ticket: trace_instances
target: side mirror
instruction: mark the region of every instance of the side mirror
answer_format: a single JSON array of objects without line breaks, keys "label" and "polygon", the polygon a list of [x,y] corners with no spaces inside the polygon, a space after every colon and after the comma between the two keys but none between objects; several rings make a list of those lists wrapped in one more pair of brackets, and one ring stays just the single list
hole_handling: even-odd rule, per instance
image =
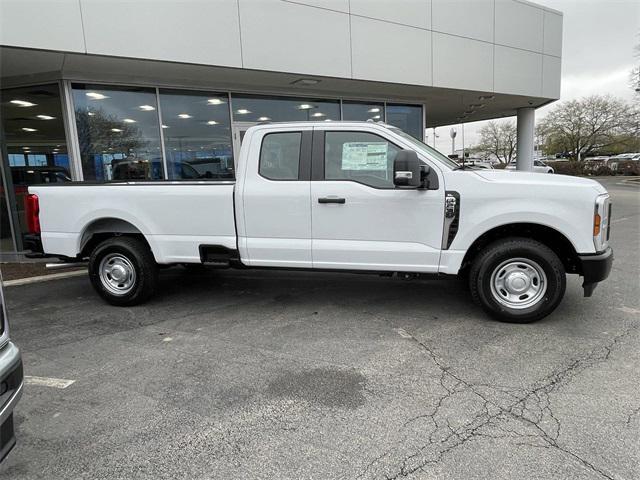
[{"label": "side mirror", "polygon": [[416,153],[411,150],[400,150],[397,154],[394,160],[394,167],[393,171],[394,177],[394,185],[399,188],[428,188],[428,183],[427,179],[430,168],[420,162]]}]

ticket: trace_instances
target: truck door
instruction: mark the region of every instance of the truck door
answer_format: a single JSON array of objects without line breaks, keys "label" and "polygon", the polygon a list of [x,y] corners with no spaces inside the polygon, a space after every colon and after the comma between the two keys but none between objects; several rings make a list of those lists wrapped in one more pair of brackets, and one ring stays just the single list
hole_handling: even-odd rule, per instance
[{"label": "truck door", "polygon": [[253,266],[272,266],[302,268],[312,268],[311,249],[310,172],[312,127],[289,128],[280,131],[272,127],[268,129],[258,129],[244,139],[241,154],[239,175],[242,179],[237,186],[236,203],[239,249],[244,263]]},{"label": "truck door", "polygon": [[329,127],[314,129],[311,193],[313,267],[338,269],[437,272],[442,242],[444,207],[444,187],[441,181],[439,190],[409,190],[395,188],[393,182],[393,161],[397,152],[402,148],[377,133],[336,129]]}]

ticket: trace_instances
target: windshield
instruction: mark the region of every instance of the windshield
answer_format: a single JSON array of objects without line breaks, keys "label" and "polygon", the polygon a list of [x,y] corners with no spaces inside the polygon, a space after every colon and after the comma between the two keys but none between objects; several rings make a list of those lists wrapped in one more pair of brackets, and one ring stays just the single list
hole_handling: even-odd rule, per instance
[{"label": "windshield", "polygon": [[436,160],[450,168],[458,168],[460,165],[456,162],[436,150],[430,146],[418,140],[414,137],[397,128],[392,127],[391,130],[402,137],[414,147],[416,151],[428,157],[428,158]]}]

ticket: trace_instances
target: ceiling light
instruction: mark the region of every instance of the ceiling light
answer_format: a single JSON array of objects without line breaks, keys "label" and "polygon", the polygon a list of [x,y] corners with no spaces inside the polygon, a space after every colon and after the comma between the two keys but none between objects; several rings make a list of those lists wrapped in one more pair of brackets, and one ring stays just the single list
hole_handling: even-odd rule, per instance
[{"label": "ceiling light", "polygon": [[331,119],[326,119],[323,121],[327,122],[331,122],[333,120]]},{"label": "ceiling light", "polygon": [[239,109],[235,112],[238,114],[240,114],[242,115],[251,113],[252,112],[247,109]]},{"label": "ceiling light", "polygon": [[136,123],[136,120],[128,118],[126,118],[122,120],[124,121],[122,122],[127,123]]},{"label": "ceiling light", "polygon": [[150,105],[140,105],[139,108],[140,109],[144,111],[152,111],[156,108]]},{"label": "ceiling light", "polygon": [[103,94],[96,92],[86,92],[86,96],[90,97],[92,99],[96,100],[100,100],[104,99],[109,98],[109,97]]},{"label": "ceiling light", "polygon": [[313,117],[321,117],[325,116],[325,114],[321,112],[317,112],[311,115]]},{"label": "ceiling light", "polygon": [[218,123],[218,122],[214,120],[211,120],[206,123],[209,125],[217,125]]},{"label": "ceiling light", "polygon": [[162,127],[164,129],[166,129],[170,127],[168,126],[163,124]]},{"label": "ceiling light", "polygon": [[314,106],[309,104],[300,104],[297,108],[301,110],[306,110],[314,108]]},{"label": "ceiling light", "polygon": [[95,113],[93,112],[88,112],[88,116],[95,116]]},{"label": "ceiling light", "polygon": [[258,118],[258,121],[268,121],[272,119],[269,117],[263,116]]},{"label": "ceiling light", "polygon": [[31,148],[27,146],[26,146],[21,148],[24,150],[28,150]]},{"label": "ceiling light", "polygon": [[380,108],[379,108],[375,107],[377,108],[372,108],[368,110],[368,113],[378,113],[380,112]]},{"label": "ceiling light", "polygon": [[21,107],[29,107],[36,106],[37,104],[27,101],[23,100],[19,100],[18,99],[14,100],[11,100],[10,103]]},{"label": "ceiling light", "polygon": [[37,130],[37,129],[26,127],[22,128],[23,131],[28,132],[36,132]]},{"label": "ceiling light", "polygon": [[114,132],[122,132],[122,129],[114,128],[112,128],[111,131]]},{"label": "ceiling light", "polygon": [[182,113],[178,115],[179,118],[186,119],[192,118],[193,117],[189,114],[185,113]]},{"label": "ceiling light", "polygon": [[308,78],[302,78],[291,82],[292,85],[309,86],[315,85],[319,83],[321,81],[320,80]]},{"label": "ceiling light", "polygon": [[43,120],[51,120],[55,119],[55,117],[47,115],[37,115],[37,118]]},{"label": "ceiling light", "polygon": [[208,99],[207,102],[210,105],[220,105],[224,103],[226,103],[225,102],[218,98],[210,98],[212,99]]}]

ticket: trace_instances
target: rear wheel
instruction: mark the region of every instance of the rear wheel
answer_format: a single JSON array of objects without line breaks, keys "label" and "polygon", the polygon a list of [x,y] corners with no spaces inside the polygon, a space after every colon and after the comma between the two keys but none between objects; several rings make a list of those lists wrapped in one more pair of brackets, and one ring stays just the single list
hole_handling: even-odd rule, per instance
[{"label": "rear wheel", "polygon": [[121,306],[130,306],[142,303],[149,299],[155,291],[158,279],[158,269],[153,256],[147,244],[140,239],[133,237],[120,236],[107,239],[98,245],[91,254],[89,262],[89,274],[93,287],[101,297],[111,304]]},{"label": "rear wheel", "polygon": [[469,276],[470,287],[473,299],[489,314],[500,321],[516,323],[526,323],[536,321],[550,314],[558,305],[562,299],[566,286],[566,276],[563,264],[555,253],[542,243],[530,239],[513,237],[494,242],[476,257],[472,265]]}]

